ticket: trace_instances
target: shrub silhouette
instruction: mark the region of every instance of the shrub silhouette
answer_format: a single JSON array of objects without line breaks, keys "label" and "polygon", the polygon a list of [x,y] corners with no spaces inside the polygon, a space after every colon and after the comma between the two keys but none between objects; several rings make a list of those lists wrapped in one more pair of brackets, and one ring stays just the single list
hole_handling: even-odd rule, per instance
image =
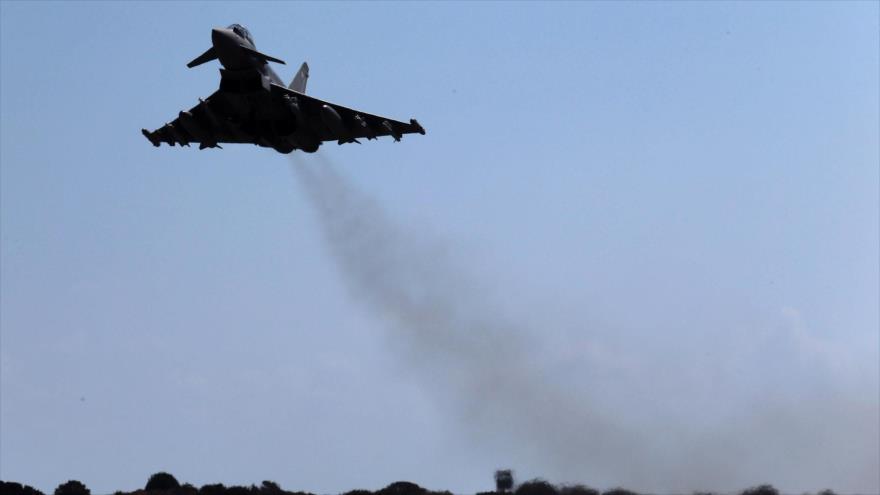
[{"label": "shrub silhouette", "polygon": [[559,495],[559,493],[555,486],[545,480],[539,479],[532,479],[534,480],[527,481],[516,488],[515,495]]},{"label": "shrub silhouette", "polygon": [[44,495],[43,493],[33,487],[15,482],[8,482],[0,481],[0,495]]},{"label": "shrub silhouette", "polygon": [[265,494],[276,494],[283,493],[283,491],[277,483],[273,481],[263,480],[261,484],[259,491]]},{"label": "shrub silhouette", "polygon": [[24,487],[20,483],[14,482],[8,482],[0,481],[0,495],[22,495],[24,492]]},{"label": "shrub silhouette", "polygon": [[225,495],[226,487],[222,484],[208,484],[202,486],[199,490],[199,495]]},{"label": "shrub silhouette", "polygon": [[638,495],[637,492],[631,491],[623,488],[617,487],[603,492],[603,495]]},{"label": "shrub silhouette", "polygon": [[183,495],[198,495],[198,488],[189,483],[184,483],[178,488],[180,489],[175,490],[175,493]]},{"label": "shrub silhouette", "polygon": [[166,472],[158,472],[149,477],[144,489],[146,491],[163,491],[176,489],[181,486],[174,476]]},{"label": "shrub silhouette", "polygon": [[82,483],[76,480],[70,480],[58,486],[54,491],[54,495],[90,495],[90,490]]},{"label": "shrub silhouette", "polygon": [[742,495],[779,495],[778,489],[769,484],[764,484],[756,487],[749,488],[740,493]]},{"label": "shrub silhouette", "polygon": [[496,470],[494,474],[494,478],[496,486],[496,491],[500,493],[504,493],[508,492],[513,489],[514,481],[513,472],[507,468],[503,470]]},{"label": "shrub silhouette", "polygon": [[747,488],[740,493],[740,495],[779,495],[779,491],[772,485],[760,485],[758,486],[754,486],[750,488]]},{"label": "shrub silhouette", "polygon": [[600,495],[599,491],[581,484],[572,485],[564,486],[560,489],[560,495]]},{"label": "shrub silhouette", "polygon": [[424,495],[427,491],[427,490],[414,483],[405,481],[399,481],[390,484],[384,488],[376,492],[376,495]]}]

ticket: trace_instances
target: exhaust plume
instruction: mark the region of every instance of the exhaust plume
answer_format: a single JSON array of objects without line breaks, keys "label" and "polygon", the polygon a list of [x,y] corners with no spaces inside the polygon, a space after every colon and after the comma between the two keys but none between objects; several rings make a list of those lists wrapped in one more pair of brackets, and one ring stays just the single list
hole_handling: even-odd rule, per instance
[{"label": "exhaust plume", "polygon": [[[829,480],[853,487],[871,486],[874,482],[865,469],[878,458],[870,434],[876,435],[877,406],[869,400],[853,402],[842,396],[825,396],[807,404],[738,404],[746,413],[721,425],[698,428],[683,420],[656,419],[626,420],[602,410],[600,400],[583,390],[565,388],[547,379],[529,338],[538,333],[520,325],[494,306],[445,252],[443,245],[418,229],[406,229],[375,201],[348,182],[325,157],[316,154],[317,164],[293,158],[292,169],[313,207],[330,254],[351,294],[387,323],[403,359],[423,377],[441,399],[450,399],[462,421],[483,445],[502,438],[518,452],[524,452],[557,480],[612,484],[646,491],[682,492],[696,489],[731,490],[763,482],[790,483],[782,488],[801,490],[806,484]],[[849,471],[821,476],[825,460],[848,451],[855,464]],[[828,437],[828,422],[841,423],[841,409],[852,419],[853,426],[835,426],[845,434]],[[841,399],[840,408],[828,403]]]},{"label": "exhaust plume", "polygon": [[627,480],[641,470],[635,435],[591,411],[573,391],[558,390],[542,380],[540,366],[530,357],[527,335],[479,295],[474,286],[444,253],[441,242],[432,242],[394,222],[380,205],[347,182],[327,159],[317,155],[320,166],[294,161],[292,168],[315,210],[331,255],[351,293],[390,323],[396,338],[406,346],[406,354],[422,373],[441,379],[432,381],[459,406],[458,411],[474,430],[496,432],[532,449],[541,457],[554,460],[552,464],[573,467],[560,471],[587,474],[594,470],[615,479],[625,478],[616,460],[626,456]]}]

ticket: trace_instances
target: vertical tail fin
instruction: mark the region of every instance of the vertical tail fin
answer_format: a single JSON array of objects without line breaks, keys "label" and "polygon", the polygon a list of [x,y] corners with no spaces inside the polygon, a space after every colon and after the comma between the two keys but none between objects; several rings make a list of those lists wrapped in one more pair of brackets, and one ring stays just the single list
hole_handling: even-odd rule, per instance
[{"label": "vertical tail fin", "polygon": [[309,75],[309,68],[306,62],[304,62],[290,84],[289,89],[305,94],[306,90],[306,85]]}]

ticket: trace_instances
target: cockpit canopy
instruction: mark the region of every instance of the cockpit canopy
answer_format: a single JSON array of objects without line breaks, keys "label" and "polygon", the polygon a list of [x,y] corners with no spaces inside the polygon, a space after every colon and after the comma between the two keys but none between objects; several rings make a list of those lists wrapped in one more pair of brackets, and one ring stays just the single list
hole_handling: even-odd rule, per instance
[{"label": "cockpit canopy", "polygon": [[255,46],[254,40],[249,32],[245,27],[241,25],[236,23],[229,26],[228,25],[228,29],[232,29],[235,34],[244,38],[248,40],[251,44]]}]

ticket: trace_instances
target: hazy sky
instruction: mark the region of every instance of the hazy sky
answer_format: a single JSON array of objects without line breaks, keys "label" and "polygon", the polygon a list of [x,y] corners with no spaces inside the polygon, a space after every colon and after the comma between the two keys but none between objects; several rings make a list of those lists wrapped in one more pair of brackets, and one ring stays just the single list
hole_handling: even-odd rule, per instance
[{"label": "hazy sky", "polygon": [[[534,477],[649,490],[738,489],[769,481],[789,493],[830,487],[843,492],[880,493],[878,253],[880,10],[876,2],[694,3],[97,3],[3,2],[0,7],[0,262],[0,477],[50,491],[63,480],[80,479],[97,494],[141,487],[151,473],[166,469],[182,481],[251,484],[269,478],[288,488],[327,493],[410,480],[430,488],[469,492],[491,488],[494,468],[512,467],[520,480]],[[311,65],[310,94],[397,119],[419,118],[428,135],[345,146],[326,144],[316,156],[287,157],[246,144],[205,151],[151,146],[139,129],[155,129],[218,88],[217,62],[187,70],[186,63],[209,47],[211,27],[246,24],[261,51],[289,62],[275,69],[288,80],[303,59]]]}]

